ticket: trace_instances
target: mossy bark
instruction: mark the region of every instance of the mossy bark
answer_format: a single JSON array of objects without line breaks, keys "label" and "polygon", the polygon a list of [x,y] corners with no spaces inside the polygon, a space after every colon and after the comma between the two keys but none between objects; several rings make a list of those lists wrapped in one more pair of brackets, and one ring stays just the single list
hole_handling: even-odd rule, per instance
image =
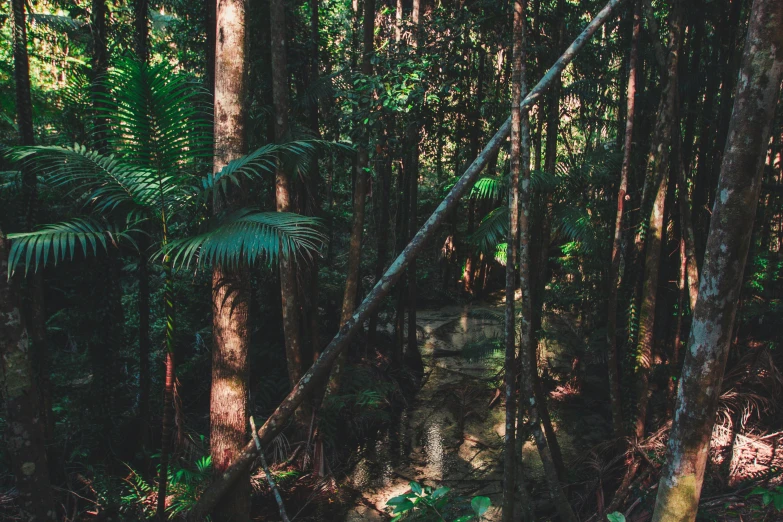
[{"label": "mossy bark", "polygon": [[755,0],[752,9],[736,96],[725,149],[707,243],[699,290],[679,388],[673,423],[667,450],[667,462],[660,480],[653,522],[691,522],[696,518],[713,425],[731,338],[760,189],[774,109],[783,73],[783,4],[778,0]]}]

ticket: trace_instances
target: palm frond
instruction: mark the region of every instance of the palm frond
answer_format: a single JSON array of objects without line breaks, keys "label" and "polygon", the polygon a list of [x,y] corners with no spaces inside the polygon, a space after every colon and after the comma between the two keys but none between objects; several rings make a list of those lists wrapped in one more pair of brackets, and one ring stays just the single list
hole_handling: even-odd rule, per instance
[{"label": "palm frond", "polygon": [[214,228],[201,234],[173,241],[163,248],[159,255],[170,257],[172,266],[188,268],[195,259],[197,266],[217,263],[229,266],[236,266],[241,263],[252,265],[259,261],[274,262],[282,256],[286,257],[309,256],[316,254],[326,239],[319,219],[291,213],[263,212],[253,209],[242,209],[222,217]]},{"label": "palm frond", "polygon": [[169,63],[149,64],[126,58],[121,60],[107,74],[103,81],[106,93],[101,95],[101,110],[108,123],[107,133],[112,149],[126,161],[134,165],[154,169],[169,176],[192,167],[196,161],[209,159],[212,154],[211,125],[207,114],[212,110],[201,99],[206,97],[202,88],[183,75],[176,72]]},{"label": "palm frond", "polygon": [[597,238],[595,228],[590,217],[584,209],[570,206],[562,206],[556,214],[559,220],[557,229],[559,234],[564,238],[577,244],[584,253],[597,253],[600,248],[600,243]]},{"label": "palm frond", "polygon": [[306,165],[319,148],[339,148],[345,150],[354,150],[349,145],[318,140],[305,140],[303,141],[294,141],[282,144],[268,144],[243,157],[231,161],[216,174],[211,173],[201,178],[198,190],[202,195],[217,194],[225,191],[229,184],[239,185],[243,180],[256,180],[270,174],[274,174],[278,161],[283,162],[283,168],[288,171],[293,170],[299,171],[298,164]]},{"label": "palm frond", "polygon": [[471,199],[499,201],[504,197],[507,189],[507,183],[505,178],[491,177],[481,177],[474,185],[469,196]]},{"label": "palm frond", "polygon": [[14,162],[21,162],[38,175],[46,176],[48,183],[54,187],[70,187],[75,191],[84,191],[89,202],[100,212],[108,212],[121,205],[128,205],[138,210],[156,208],[160,197],[180,190],[172,176],[161,177],[154,171],[121,162],[112,155],[106,156],[90,150],[82,145],[76,144],[72,147],[42,146],[16,147],[11,149],[7,156]]},{"label": "palm frond", "polygon": [[97,255],[100,246],[106,251],[109,245],[117,247],[121,239],[136,247],[131,234],[140,230],[133,228],[136,223],[130,223],[126,228],[121,229],[102,220],[90,218],[77,218],[70,221],[47,225],[35,231],[31,232],[9,234],[8,237],[11,241],[8,266],[8,278],[12,276],[20,262],[25,266],[25,275],[33,265],[34,271],[46,266],[50,258],[55,265],[68,257],[72,259],[80,246],[84,256]]},{"label": "palm frond", "polygon": [[40,25],[51,28],[52,30],[60,32],[71,32],[79,29],[87,24],[87,22],[80,20],[78,20],[66,15],[61,15],[37,13],[29,13],[27,16],[28,22],[32,25]]},{"label": "palm frond", "polygon": [[483,218],[479,226],[473,234],[469,237],[469,242],[473,244],[478,251],[494,255],[498,244],[505,242],[508,234],[508,207],[504,206],[500,206],[492,211]]}]

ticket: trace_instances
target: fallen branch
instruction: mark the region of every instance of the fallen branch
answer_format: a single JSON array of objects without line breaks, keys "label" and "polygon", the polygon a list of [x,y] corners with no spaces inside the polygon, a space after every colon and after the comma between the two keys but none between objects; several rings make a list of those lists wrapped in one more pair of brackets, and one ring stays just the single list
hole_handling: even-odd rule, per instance
[{"label": "fallen branch", "polygon": [[281,518],[283,522],[290,522],[280,493],[273,476],[267,464],[261,444],[260,440],[257,434],[256,426],[252,415],[249,420],[251,427],[253,439],[257,449],[262,466],[268,482],[273,493],[276,501],[279,507]]},{"label": "fallen branch", "polygon": [[[479,174],[510,134],[511,121],[509,117],[463,174],[425,223],[391,265],[353,314],[344,324],[316,361],[258,431],[257,436],[262,449],[280,432],[302,402],[327,375],[340,352],[347,346],[360,327],[381,304],[410,263],[434,237],[439,227],[455,209],[460,199],[473,185]],[[590,38],[610,17],[613,11],[623,0],[610,0],[605,6],[571,44],[520,104],[523,111],[536,103]],[[255,442],[250,441],[232,464],[204,492],[189,514],[189,520],[202,520],[212,509],[240,475],[247,472],[259,451]]]}]

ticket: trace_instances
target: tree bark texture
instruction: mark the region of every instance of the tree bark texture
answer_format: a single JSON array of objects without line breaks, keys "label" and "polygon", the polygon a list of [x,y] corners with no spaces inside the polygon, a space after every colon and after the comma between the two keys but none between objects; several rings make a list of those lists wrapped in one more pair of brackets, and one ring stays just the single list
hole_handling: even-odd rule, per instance
[{"label": "tree bark texture", "polygon": [[656,306],[664,229],[665,203],[668,185],[674,106],[677,100],[677,75],[681,35],[682,7],[680,0],[676,0],[673,12],[671,16],[667,63],[667,84],[662,92],[658,110],[655,132],[647,165],[647,177],[654,180],[653,186],[656,191],[645,239],[646,245],[642,299],[640,310],[639,331],[635,364],[637,400],[634,432],[639,441],[644,437],[647,412],[650,374],[652,370]]},{"label": "tree bark texture", "polygon": [[[231,266],[215,264],[212,275],[213,349],[212,356],[212,378],[210,400],[210,449],[215,477],[219,477],[242,450],[247,436],[249,387],[248,382],[249,310],[249,275],[247,266]],[[246,151],[244,102],[246,89],[245,25],[246,15],[246,0],[218,0],[216,14],[215,84],[214,107],[214,149],[213,172],[217,173],[231,161],[244,155]],[[216,520],[244,521],[250,519],[250,477],[243,477],[221,501],[214,514]],[[216,215],[237,206],[241,199],[235,187],[230,187],[234,192],[215,198],[213,211]]]},{"label": "tree bark texture", "polygon": [[783,3],[776,0],[755,0],[752,8],[734,105],[713,210],[699,289],[699,296],[694,313],[677,399],[665,466],[660,481],[653,522],[692,522],[696,518],[712,430],[734,323],[761,185],[763,169],[775,106],[783,73]]},{"label": "tree bark texture", "polygon": [[[286,45],[286,21],[284,0],[271,0],[270,5],[270,26],[273,100],[275,120],[274,127],[275,142],[282,143],[289,139],[288,113],[289,109],[289,82],[287,70]],[[300,307],[295,264],[287,257],[281,257],[279,265],[282,305],[283,328],[290,386],[294,387],[301,377],[303,369]],[[293,205],[294,200],[293,187],[287,174],[279,164],[276,174],[276,207],[278,212],[290,212],[294,210]],[[217,34],[218,42],[223,35]]]},{"label": "tree bark texture", "polygon": [[[58,520],[52,494],[46,452],[44,424],[40,414],[40,400],[31,365],[29,339],[22,315],[9,280],[3,276],[0,280],[0,354],[2,358],[0,381],[6,412],[5,442],[12,472],[16,479],[16,486],[19,493],[18,502],[27,520],[38,522]],[[8,268],[8,243],[0,229],[0,269],[6,275]]]},{"label": "tree bark texture", "polygon": [[[482,151],[452,187],[444,199],[426,221],[416,235],[394,261],[384,275],[358,307],[352,316],[340,329],[324,350],[319,359],[303,376],[301,380],[271,415],[258,431],[258,436],[263,447],[267,445],[280,433],[299,405],[318,386],[317,380],[328,372],[336,357],[348,344],[364,322],[381,303],[404,272],[411,258],[416,257],[434,237],[439,227],[458,204],[461,197],[470,189],[489,159],[510,134],[511,117],[504,124],[487,143]],[[524,111],[540,99],[542,95],[594,33],[610,18],[614,10],[623,0],[610,0],[572,43],[565,52],[527,95],[520,105]],[[219,479],[210,485],[190,512],[189,519],[200,520],[213,509],[216,503],[239,476],[246,473],[257,455],[254,441],[249,441],[243,451]]]},{"label": "tree bark texture", "polygon": [[622,254],[624,214],[627,196],[629,175],[631,167],[631,152],[633,145],[633,135],[635,112],[637,66],[639,37],[641,32],[641,17],[640,0],[635,0],[633,10],[633,24],[629,62],[628,66],[629,72],[627,88],[625,131],[623,157],[617,199],[617,206],[609,276],[609,294],[607,310],[607,358],[613,429],[615,437],[619,439],[624,436],[622,413],[622,401],[620,396],[619,365],[617,350],[617,305],[620,280],[620,265]]},{"label": "tree bark texture", "polygon": [[[519,237],[519,185],[522,168],[521,147],[522,117],[520,106],[522,99],[523,61],[525,57],[524,44],[524,9],[523,0],[515,0],[513,4],[513,45],[512,86],[510,150],[511,174],[509,182],[508,199],[509,227],[507,241],[505,292],[505,374],[504,378],[505,396],[504,469],[502,511],[502,522],[511,522],[514,518],[517,460],[515,437],[516,405],[516,321],[515,312],[516,266]],[[529,179],[525,178],[522,182],[529,184]]]}]

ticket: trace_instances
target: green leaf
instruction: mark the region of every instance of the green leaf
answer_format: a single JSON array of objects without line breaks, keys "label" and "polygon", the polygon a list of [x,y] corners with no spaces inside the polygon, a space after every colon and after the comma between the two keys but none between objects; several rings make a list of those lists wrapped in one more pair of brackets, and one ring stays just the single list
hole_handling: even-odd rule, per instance
[{"label": "green leaf", "polygon": [[625,517],[622,513],[618,512],[612,512],[614,513],[607,514],[607,518],[608,522],[626,522],[626,518]]},{"label": "green leaf", "polygon": [[477,517],[481,517],[488,510],[491,505],[491,501],[488,497],[480,496],[476,496],[471,501],[471,506]]},{"label": "green leaf", "polygon": [[415,482],[410,482],[410,485],[412,492],[418,495],[422,495],[422,489],[421,485]]},{"label": "green leaf", "polygon": [[442,496],[447,494],[450,490],[450,488],[446,487],[441,487],[432,492],[431,498],[436,499]]},{"label": "green leaf", "polygon": [[398,515],[404,513],[408,511],[414,507],[414,503],[406,499],[405,501],[398,504],[395,508],[392,514]]},{"label": "green leaf", "polygon": [[473,517],[473,515],[464,515],[466,516],[462,516],[456,519],[454,522],[469,522]]}]

